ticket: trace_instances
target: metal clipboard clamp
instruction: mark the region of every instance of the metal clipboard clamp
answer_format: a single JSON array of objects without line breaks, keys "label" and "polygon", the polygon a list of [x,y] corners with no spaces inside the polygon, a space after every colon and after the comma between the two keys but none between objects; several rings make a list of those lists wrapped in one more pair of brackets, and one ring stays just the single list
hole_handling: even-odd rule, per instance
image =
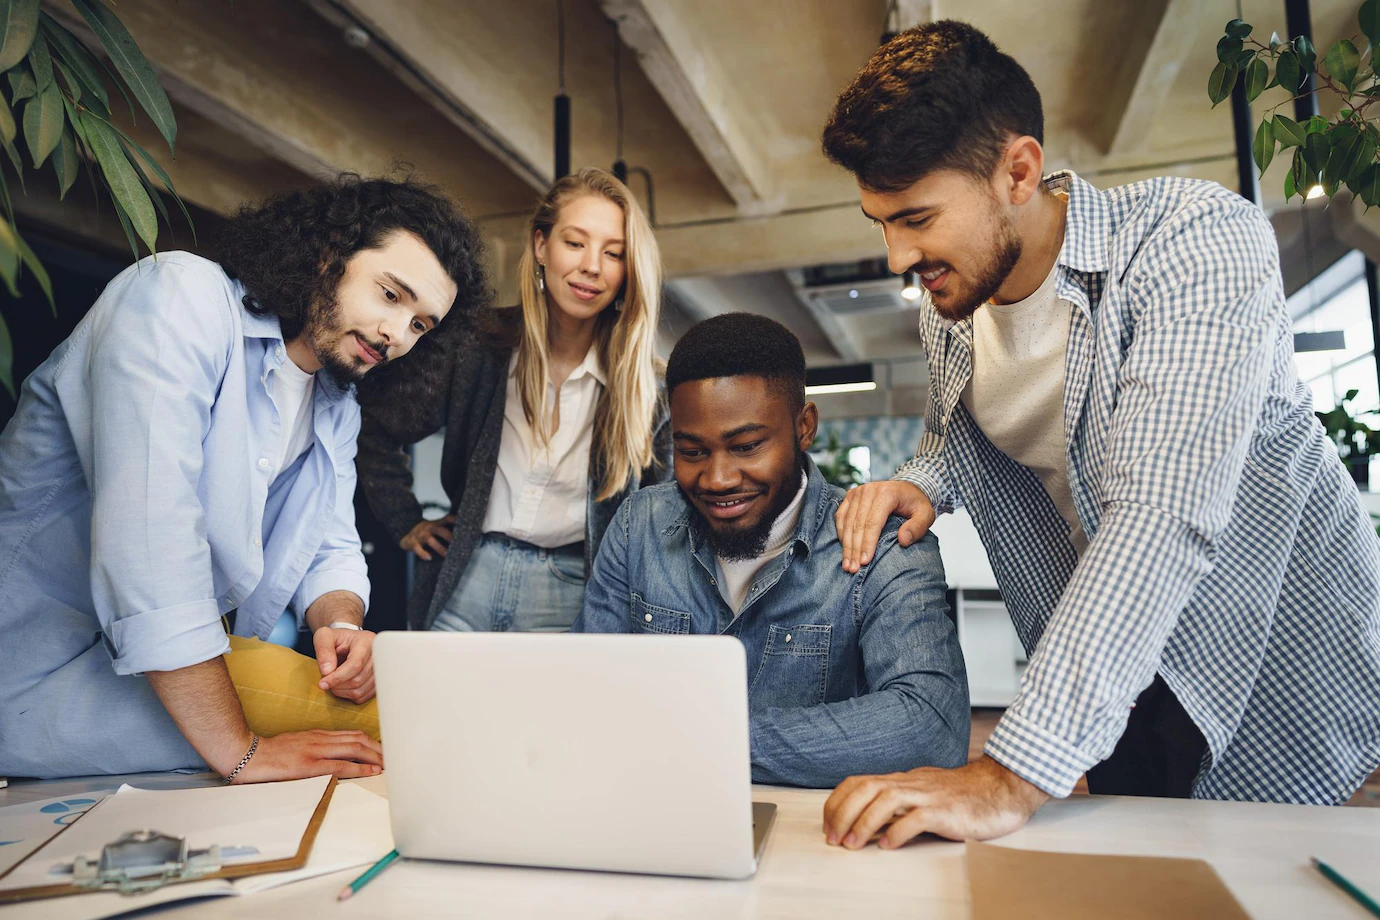
[{"label": "metal clipboard clamp", "polygon": [[221,871],[221,849],[218,844],[203,850],[189,850],[185,839],[148,829],[127,832],[114,842],[104,846],[99,859],[78,856],[71,866],[72,885],[87,890],[117,890],[126,896],[157,889],[170,882],[189,880]]}]

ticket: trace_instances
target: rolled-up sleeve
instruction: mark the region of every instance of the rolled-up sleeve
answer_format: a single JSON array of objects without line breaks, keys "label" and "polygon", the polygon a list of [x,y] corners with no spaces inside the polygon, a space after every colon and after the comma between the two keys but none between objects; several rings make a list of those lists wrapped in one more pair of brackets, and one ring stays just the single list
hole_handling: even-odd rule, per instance
[{"label": "rolled-up sleeve", "polygon": [[351,401],[348,412],[343,413],[334,433],[333,461],[336,467],[335,498],[331,521],[321,546],[307,570],[291,601],[291,609],[297,617],[299,628],[305,628],[306,610],[321,597],[334,591],[346,591],[356,594],[361,600],[367,613],[370,599],[370,586],[367,567],[355,522],[354,501],[357,478],[355,459],[360,428],[360,411],[358,405]]},{"label": "rolled-up sleeve", "polygon": [[168,261],[142,264],[113,283],[104,296],[115,299],[117,306],[93,312],[86,331],[87,347],[72,352],[70,360],[86,359],[85,383],[90,401],[91,450],[85,461],[92,497],[90,585],[98,619],[112,649],[115,671],[123,675],[179,669],[208,660],[229,650],[215,595],[205,512],[196,490],[202,470],[202,442],[209,428],[212,405],[228,361],[233,327],[220,279]]}]

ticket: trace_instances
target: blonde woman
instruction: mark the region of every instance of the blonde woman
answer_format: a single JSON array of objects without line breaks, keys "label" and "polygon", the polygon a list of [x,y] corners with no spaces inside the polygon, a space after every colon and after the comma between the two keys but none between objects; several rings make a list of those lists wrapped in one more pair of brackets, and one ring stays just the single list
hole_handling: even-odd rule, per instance
[{"label": "blonde woman", "polygon": [[[357,458],[359,479],[374,513],[402,547],[418,558],[408,615],[412,629],[565,631],[580,611],[586,577],[607,524],[627,493],[670,476],[670,434],[654,348],[661,282],[659,253],[649,223],[627,187],[605,170],[589,168],[555,182],[530,219],[520,269],[520,307],[492,311],[475,331],[462,330],[429,342],[429,353],[379,375],[359,392],[365,411]],[[427,522],[413,490],[405,447],[445,426],[441,481],[452,503],[449,516]]]}]

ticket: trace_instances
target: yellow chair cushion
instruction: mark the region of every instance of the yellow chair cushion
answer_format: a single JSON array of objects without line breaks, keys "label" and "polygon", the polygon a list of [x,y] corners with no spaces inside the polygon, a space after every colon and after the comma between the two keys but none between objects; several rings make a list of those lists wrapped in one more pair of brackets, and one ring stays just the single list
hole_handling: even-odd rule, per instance
[{"label": "yellow chair cushion", "polygon": [[321,677],[316,660],[280,645],[232,635],[229,639],[231,651],[224,657],[251,731],[264,736],[315,729],[361,731],[377,741],[380,737],[376,698],[362,705],[341,699],[317,687]]}]

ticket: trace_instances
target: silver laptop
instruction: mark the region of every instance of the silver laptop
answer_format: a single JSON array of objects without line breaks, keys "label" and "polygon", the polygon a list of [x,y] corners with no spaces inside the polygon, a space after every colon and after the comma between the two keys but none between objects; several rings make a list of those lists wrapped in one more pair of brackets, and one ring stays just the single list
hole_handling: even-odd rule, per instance
[{"label": "silver laptop", "polygon": [[392,830],[398,852],[407,857],[561,868],[742,879],[754,873],[776,806],[751,803],[745,652],[740,642],[730,637],[406,632],[385,632],[373,646]]}]

